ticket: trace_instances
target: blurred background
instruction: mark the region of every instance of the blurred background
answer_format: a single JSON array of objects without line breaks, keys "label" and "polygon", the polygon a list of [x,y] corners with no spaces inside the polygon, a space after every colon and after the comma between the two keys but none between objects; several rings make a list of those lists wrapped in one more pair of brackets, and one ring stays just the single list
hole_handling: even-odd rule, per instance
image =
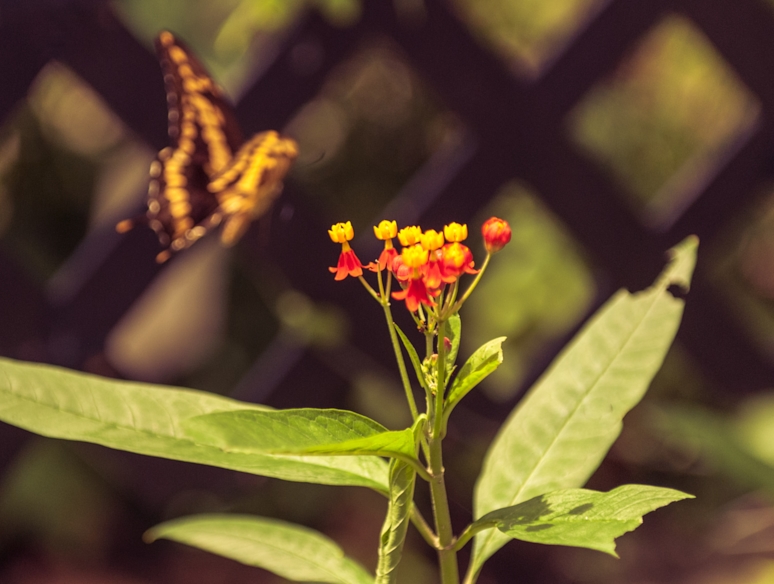
[{"label": "blurred background", "polygon": [[[438,230],[450,220],[469,223],[471,248],[482,258],[478,226],[492,214],[510,220],[514,236],[464,310],[463,358],[488,339],[507,334],[504,365],[458,408],[450,431],[447,473],[457,531],[469,521],[471,493],[486,447],[513,406],[590,314],[621,286],[637,291],[651,283],[664,264],[664,251],[691,233],[701,236],[699,263],[678,338],[643,404],[626,417],[624,433],[588,486],[605,490],[627,481],[673,487],[695,494],[697,499],[660,510],[619,542],[620,561],[591,551],[512,542],[489,561],[479,582],[764,584],[774,581],[774,2],[770,0],[551,0],[36,0],[4,1],[0,12],[0,354],[115,377],[191,387],[277,407],[346,407],[399,429],[408,418],[379,309],[355,282],[334,283],[328,270],[340,251],[325,234],[332,222],[351,220],[360,235],[354,246],[365,261],[380,251],[368,232],[383,217]],[[142,531],[165,519],[209,510],[254,513],[299,522],[326,532],[369,568],[373,568],[385,501],[372,492],[291,483],[115,452],[90,445],[44,440],[3,424],[0,428],[0,583],[202,583],[280,582],[273,575],[169,542],[142,544]],[[185,40],[232,97],[245,135],[272,128],[296,138],[302,150],[279,200],[234,249],[225,250],[211,237],[160,267],[154,260],[159,245],[149,228],[115,234],[115,223],[142,210],[153,155],[167,144],[165,89],[151,42],[163,28]],[[400,582],[435,582],[433,555],[411,535]]]}]

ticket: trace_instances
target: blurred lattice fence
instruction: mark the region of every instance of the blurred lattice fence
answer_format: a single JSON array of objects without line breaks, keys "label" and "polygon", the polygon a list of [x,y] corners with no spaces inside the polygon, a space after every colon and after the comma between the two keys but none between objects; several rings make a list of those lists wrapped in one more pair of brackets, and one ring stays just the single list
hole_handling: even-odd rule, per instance
[{"label": "blurred lattice fence", "polygon": [[[279,41],[277,54],[238,100],[237,112],[246,133],[282,127],[320,91],[329,73],[375,39],[387,39],[430,89],[440,103],[461,121],[460,140],[429,158],[390,204],[390,215],[403,224],[418,222],[435,225],[473,217],[488,205],[503,184],[516,179],[530,186],[588,253],[597,277],[597,293],[589,313],[619,287],[639,288],[648,284],[663,264],[665,250],[689,234],[699,234],[703,252],[722,245],[722,235],[760,196],[760,187],[771,181],[774,133],[774,16],[762,0],[612,0],[603,5],[541,72],[520,75],[478,41],[445,1],[427,0],[419,12],[401,15],[390,1],[365,0],[361,17],[350,27],[336,27],[314,13],[306,16]],[[683,188],[682,201],[652,221],[637,211],[623,181],[574,141],[567,123],[589,92],[610,77],[650,31],[670,14],[689,21],[702,33],[750,93],[757,106],[755,119],[729,138],[708,166]],[[107,335],[159,273],[170,266],[154,264],[157,244],[151,232],[139,229],[120,237],[108,226],[89,231],[57,273],[59,281],[66,280],[68,293],[52,299],[46,284],[33,278],[9,248],[0,248],[0,353],[6,356],[110,373],[102,356]],[[0,119],[8,118],[41,70],[52,59],[67,65],[94,90],[133,133],[156,151],[167,144],[164,94],[156,57],[129,32],[107,3],[86,0],[5,2],[0,11]],[[332,218],[302,194],[303,186],[291,179],[273,213],[268,241],[254,227],[237,251],[248,259],[270,258],[290,286],[314,299],[341,306],[357,320],[374,311],[357,286],[334,285],[325,269],[336,256],[324,239]],[[701,253],[679,340],[692,358],[717,385],[731,392],[759,389],[773,383],[774,365],[765,345],[755,339],[717,284],[708,253]],[[270,347],[271,359],[259,359],[237,385],[239,397],[265,401],[274,405],[330,405],[341,397],[342,380],[314,352],[278,341]],[[353,331],[352,342],[374,363],[390,363],[378,336],[361,327]],[[572,331],[566,331],[538,355],[521,384],[527,386],[551,359]],[[22,440],[21,433],[2,426],[0,449],[7,458]],[[478,397],[473,406],[494,419],[502,409]],[[313,386],[312,398],[303,392]]]},{"label": "blurred lattice fence", "polygon": [[[443,2],[428,2],[423,15],[401,22],[390,3],[366,2],[361,20],[349,28],[336,28],[312,14],[285,39],[279,54],[239,101],[238,114],[247,132],[283,125],[318,92],[327,74],[372,37],[389,37],[442,102],[462,119],[467,132],[457,150],[431,161],[407,187],[394,211],[404,222],[430,218],[435,223],[476,214],[504,182],[517,177],[534,188],[589,252],[607,278],[600,300],[618,286],[642,286],[662,263],[664,250],[687,234],[697,233],[708,250],[719,231],[744,208],[771,171],[771,113],[774,103],[771,56],[774,52],[774,23],[766,7],[756,0],[734,3],[683,0],[641,3],[609,2],[537,80],[515,76],[502,61],[483,48]],[[619,187],[569,141],[565,118],[582,96],[617,66],[646,32],[668,13],[682,14],[698,26],[759,100],[762,112],[753,130],[743,135],[695,193],[693,202],[667,225],[647,228],[626,203]],[[156,150],[166,145],[165,103],[156,60],[123,26],[106,3],[82,2],[8,3],[3,12],[0,64],[3,82],[0,107],[7,118],[44,65],[54,59],[69,66],[96,91],[130,129]],[[160,270],[150,259],[154,243],[150,234],[135,230],[116,244],[114,234],[103,230],[90,234],[64,268],[74,281],[72,297],[54,307],[45,301],[44,287],[26,280],[23,269],[4,257],[2,353],[79,368],[101,350],[107,333]],[[737,323],[710,284],[701,262],[680,337],[703,367],[729,389],[755,388],[771,382],[773,366]],[[295,286],[314,297],[325,296],[337,301],[349,292],[334,288],[309,266],[330,263],[329,254],[314,258],[318,248],[309,244],[299,225],[319,231],[325,226],[311,210],[294,203],[296,214],[287,228],[273,231],[269,252]],[[312,48],[317,58],[312,69],[297,64],[299,48]],[[285,197],[293,202],[297,187],[290,182]]]}]

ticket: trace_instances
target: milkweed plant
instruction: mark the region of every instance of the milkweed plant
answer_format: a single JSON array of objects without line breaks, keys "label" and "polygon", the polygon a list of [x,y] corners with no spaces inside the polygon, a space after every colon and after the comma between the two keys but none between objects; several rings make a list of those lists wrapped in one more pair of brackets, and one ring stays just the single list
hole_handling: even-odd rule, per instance
[{"label": "milkweed plant", "polygon": [[[674,338],[683,310],[683,294],[672,295],[674,287],[688,291],[699,241],[692,236],[670,250],[670,261],[652,286],[635,294],[621,289],[592,317],[510,414],[489,448],[475,486],[470,523],[459,532],[452,527],[445,481],[443,443],[454,408],[502,362],[502,337],[486,342],[460,364],[461,312],[494,257],[512,238],[508,222],[492,217],[481,227],[486,255],[479,268],[465,243],[468,226],[452,222],[440,231],[411,226],[398,230],[395,221],[382,221],[373,231],[385,246],[376,261],[363,265],[350,244],[354,234],[351,222],[335,224],[328,232],[332,242],[342,245],[337,265],[329,269],[344,286],[356,278],[384,312],[412,424],[404,429],[388,429],[366,416],[347,410],[309,408],[278,410],[198,391],[107,379],[44,365],[0,359],[0,420],[45,436],[90,442],[141,454],[204,464],[291,481],[370,488],[385,496],[387,511],[378,541],[378,561],[374,575],[344,553],[331,539],[306,527],[252,515],[208,514],[179,518],[148,529],[145,540],[171,539],[268,570],[291,581],[346,584],[395,583],[407,531],[413,527],[437,555],[441,584],[475,583],[487,559],[512,538],[547,545],[577,546],[615,555],[615,539],[639,526],[645,513],[692,496],[672,489],[628,484],[603,493],[582,488],[621,432],[623,416],[640,401]],[[393,320],[392,310],[405,308],[412,316],[417,331],[402,331]],[[431,509],[421,509],[414,501],[415,489],[429,489]],[[457,555],[467,544],[472,546],[466,572],[461,578]]]}]

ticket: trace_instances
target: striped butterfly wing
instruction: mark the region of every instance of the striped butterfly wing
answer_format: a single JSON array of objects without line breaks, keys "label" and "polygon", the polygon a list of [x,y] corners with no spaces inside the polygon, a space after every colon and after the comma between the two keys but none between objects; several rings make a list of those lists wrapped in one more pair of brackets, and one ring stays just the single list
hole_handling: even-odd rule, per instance
[{"label": "striped butterfly wing", "polygon": [[218,207],[218,200],[207,188],[210,178],[226,166],[242,143],[242,137],[231,106],[226,100],[221,89],[212,79],[204,67],[185,45],[165,30],[156,40],[156,49],[164,76],[168,110],[168,129],[171,145],[160,152],[156,163],[151,166],[148,200],[148,223],[156,232],[162,244],[169,247],[156,258],[163,261],[174,252],[187,248],[212,228],[212,218]]},{"label": "striped butterfly wing", "polygon": [[[175,252],[185,249],[226,220],[222,238],[225,244],[233,244],[249,225],[249,219],[266,209],[271,198],[267,193],[278,189],[296,151],[295,142],[278,136],[275,131],[260,134],[244,144],[232,107],[219,87],[187,47],[166,30],[157,37],[156,46],[165,81],[168,109],[170,146],[162,150],[151,165],[147,213],[140,220],[119,222],[117,229],[122,233],[141,221],[153,228],[165,249],[157,257],[157,261],[164,262]],[[272,181],[274,188],[269,190],[267,181]],[[265,140],[271,134],[275,140]],[[249,185],[253,185],[253,191],[247,191]],[[234,204],[239,197],[241,205]]]},{"label": "striped butterfly wing", "polygon": [[192,161],[206,167],[206,172],[210,176],[223,168],[244,142],[232,105],[225,96],[222,88],[214,82],[205,68],[183,42],[177,39],[169,31],[163,31],[156,40],[156,49],[164,77],[168,108],[168,131],[172,148],[192,151]]},{"label": "striped butterfly wing", "polygon": [[241,238],[251,221],[264,213],[281,190],[283,179],[298,152],[297,144],[291,139],[283,137],[274,131],[267,131],[254,136],[238,151],[228,166],[215,176],[208,186],[209,191],[216,194],[219,204],[218,212],[224,223],[221,238],[224,245],[230,246]]}]

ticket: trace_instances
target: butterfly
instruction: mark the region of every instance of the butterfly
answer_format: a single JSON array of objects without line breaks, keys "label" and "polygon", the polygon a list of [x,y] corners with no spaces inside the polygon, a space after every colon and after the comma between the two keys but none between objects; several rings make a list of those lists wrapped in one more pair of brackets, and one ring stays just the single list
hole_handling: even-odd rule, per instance
[{"label": "butterfly", "polygon": [[244,142],[232,105],[227,100],[221,87],[214,82],[204,67],[185,45],[169,32],[163,30],[156,39],[156,49],[164,76],[168,111],[168,132],[171,144],[159,152],[150,167],[150,179],[147,196],[147,211],[139,217],[118,222],[116,229],[121,234],[140,224],[147,224],[154,230],[165,249],[156,256],[156,262],[163,263],[175,253],[187,248],[212,230],[221,228],[221,242],[229,247],[239,240],[253,220],[264,213],[282,188],[282,181],[299,150],[296,142],[273,131],[262,132]]}]

